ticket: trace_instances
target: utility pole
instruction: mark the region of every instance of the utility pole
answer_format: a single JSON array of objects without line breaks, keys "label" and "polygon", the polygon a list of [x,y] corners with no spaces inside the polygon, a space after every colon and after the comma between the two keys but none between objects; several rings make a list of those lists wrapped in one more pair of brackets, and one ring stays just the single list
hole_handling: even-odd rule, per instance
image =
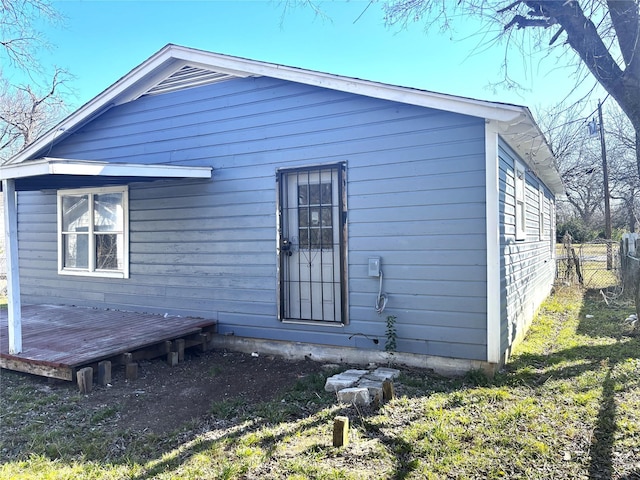
[{"label": "utility pole", "polygon": [[607,243],[607,270],[612,270],[612,249],[611,240],[612,232],[610,206],[610,197],[608,177],[608,171],[605,142],[603,120],[602,105],[599,99],[598,104],[599,128],[602,158],[603,178],[604,199],[605,211],[605,239]]}]

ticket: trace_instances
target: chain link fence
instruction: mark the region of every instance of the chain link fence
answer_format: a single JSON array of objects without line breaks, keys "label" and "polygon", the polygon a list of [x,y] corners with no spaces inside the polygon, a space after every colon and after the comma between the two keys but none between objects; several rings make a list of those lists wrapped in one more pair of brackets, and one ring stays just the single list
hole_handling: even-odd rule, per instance
[{"label": "chain link fence", "polygon": [[566,235],[562,243],[557,245],[556,251],[557,255],[556,275],[557,281],[569,285],[578,283],[586,288],[599,289],[605,289],[611,287],[618,287],[621,283],[620,260],[620,246],[618,242],[604,239],[592,242],[580,244],[572,244],[570,236]]}]

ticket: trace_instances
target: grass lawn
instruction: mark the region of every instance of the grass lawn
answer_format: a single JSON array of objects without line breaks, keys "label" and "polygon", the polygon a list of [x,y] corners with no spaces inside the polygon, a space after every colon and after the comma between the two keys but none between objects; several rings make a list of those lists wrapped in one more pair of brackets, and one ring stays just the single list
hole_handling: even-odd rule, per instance
[{"label": "grass lawn", "polygon": [[[62,402],[57,393],[37,386],[43,381],[19,376],[0,383],[0,478],[103,479],[307,478],[322,479],[420,478],[435,479],[457,478],[596,479],[640,480],[640,339],[624,335],[631,329],[622,322],[633,310],[631,304],[605,304],[598,294],[568,288],[560,290],[546,302],[527,337],[504,370],[491,379],[475,371],[459,379],[445,379],[420,370],[405,370],[397,385],[398,397],[380,408],[363,409],[337,404],[334,396],[323,392],[324,375],[307,377],[275,401],[250,406],[237,399],[212,404],[210,414],[166,436],[131,431],[117,424],[117,407],[112,405],[99,409],[84,410],[85,398],[76,394]],[[332,447],[332,424],[336,415],[348,415],[351,425],[349,445],[339,448]]]}]

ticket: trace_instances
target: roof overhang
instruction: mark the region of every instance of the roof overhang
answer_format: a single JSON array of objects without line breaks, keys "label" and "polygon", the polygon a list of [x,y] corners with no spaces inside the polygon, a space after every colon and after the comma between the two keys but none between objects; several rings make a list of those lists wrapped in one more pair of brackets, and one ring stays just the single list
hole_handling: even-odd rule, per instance
[{"label": "roof overhang", "polygon": [[457,113],[484,119],[499,124],[502,136],[554,193],[563,192],[562,183],[554,165],[551,151],[528,108],[517,105],[479,100],[332,74],[231,56],[169,44],[80,108],[9,160],[5,165],[17,165],[43,155],[55,143],[59,142],[76,130],[113,107],[132,101],[142,96],[168,91],[188,84],[192,86],[225,79],[264,76],[392,101]]},{"label": "roof overhang", "polygon": [[13,164],[37,157],[54,142],[58,142],[71,132],[113,107],[132,101],[143,95],[152,93],[157,86],[186,67],[205,69],[229,77],[264,76],[377,98],[458,113],[503,122],[512,122],[521,116],[523,107],[515,105],[485,101],[354,78],[225,55],[169,44],[97,96],[81,107],[14,157],[7,162]]},{"label": "roof overhang", "polygon": [[43,159],[16,164],[0,166],[0,180],[12,179],[16,181],[16,190],[38,190],[54,188],[66,188],[77,185],[82,186],[124,184],[139,181],[152,181],[162,179],[207,179],[212,177],[212,167],[202,167],[150,164],[113,163],[97,161],[51,158]]},{"label": "roof overhang", "polygon": [[561,195],[565,192],[562,180],[555,164],[555,158],[549,145],[530,112],[526,107],[522,107],[522,113],[520,117],[511,122],[501,121],[497,122],[499,134],[506,142],[522,159],[531,170],[551,191],[555,195]]}]

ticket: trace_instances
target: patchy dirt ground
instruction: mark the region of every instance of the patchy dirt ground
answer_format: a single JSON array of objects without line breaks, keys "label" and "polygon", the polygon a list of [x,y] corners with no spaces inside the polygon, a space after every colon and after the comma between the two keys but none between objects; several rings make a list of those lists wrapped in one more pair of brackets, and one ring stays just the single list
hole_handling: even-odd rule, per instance
[{"label": "patchy dirt ground", "polygon": [[[139,375],[137,380],[129,381],[125,380],[123,367],[113,369],[110,386],[95,386],[92,392],[86,396],[86,401],[93,406],[117,406],[119,414],[118,422],[120,426],[140,431],[149,431],[159,434],[171,431],[189,421],[200,418],[210,412],[212,403],[231,399],[250,404],[273,399],[284,389],[295,384],[297,380],[321,370],[322,366],[314,361],[288,361],[274,356],[259,356],[227,351],[210,351],[203,353],[185,353],[185,361],[172,368],[164,360],[158,359],[139,363]],[[79,394],[75,383],[29,376],[42,390],[53,390],[61,397]]]}]

